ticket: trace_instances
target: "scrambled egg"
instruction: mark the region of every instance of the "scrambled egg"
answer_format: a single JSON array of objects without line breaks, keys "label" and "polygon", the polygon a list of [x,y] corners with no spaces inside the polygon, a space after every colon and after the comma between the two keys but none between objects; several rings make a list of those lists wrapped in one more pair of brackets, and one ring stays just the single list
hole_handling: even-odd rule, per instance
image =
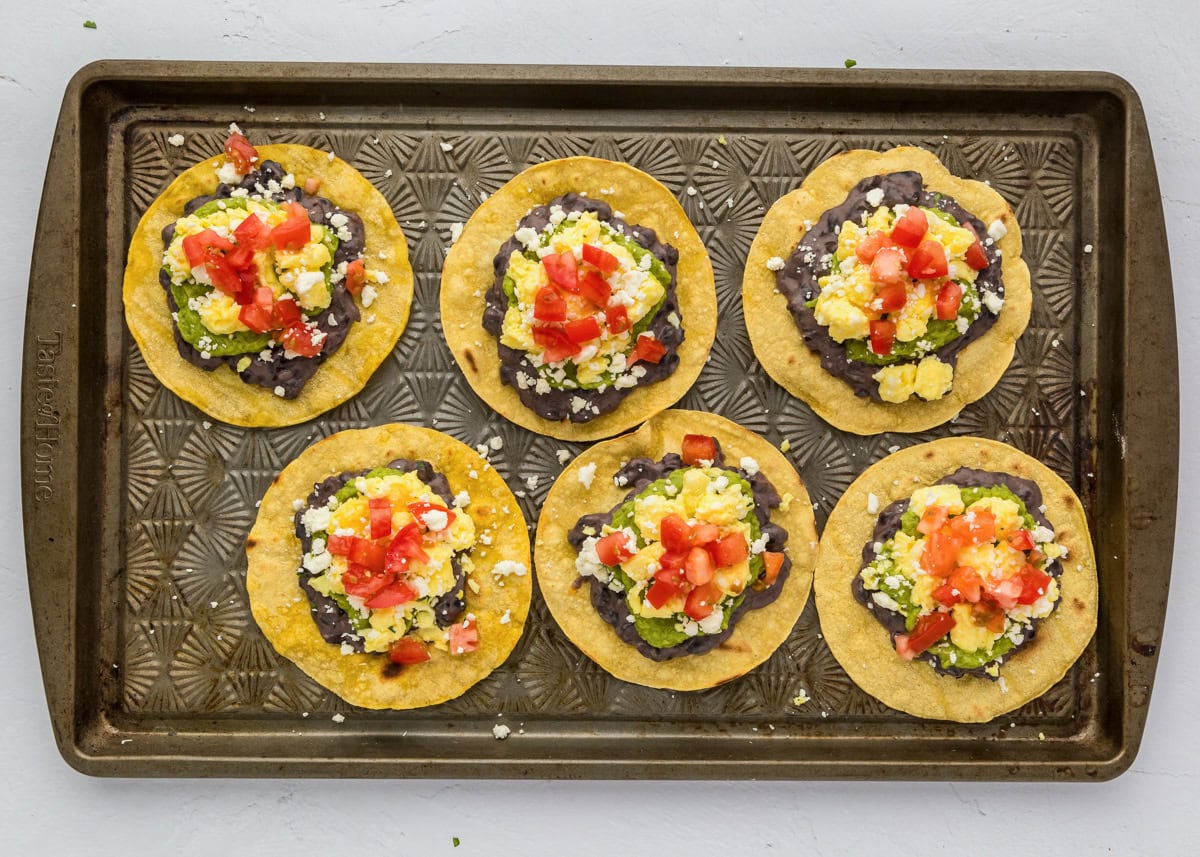
[{"label": "scrambled egg", "polygon": [[956,622],[950,632],[950,641],[961,649],[968,652],[987,650],[1001,634],[989,631],[985,626],[976,624],[971,603],[963,602],[954,606],[950,612]]},{"label": "scrambled egg", "polygon": [[952,388],[953,368],[950,364],[940,362],[936,356],[931,355],[924,358],[916,365],[905,363],[883,367],[871,376],[879,383],[880,398],[885,402],[903,403],[915,394],[926,400],[934,400],[942,397]]},{"label": "scrambled egg", "polygon": [[1023,527],[1018,505],[1010,499],[995,497],[983,497],[971,504],[970,510],[990,511],[995,519],[995,534],[997,538],[1004,539]]},{"label": "scrambled egg", "polygon": [[[648,270],[641,267],[629,249],[617,239],[611,228],[592,212],[585,212],[576,221],[565,221],[563,228],[552,236],[542,254],[571,252],[580,262],[584,243],[598,246],[618,259],[619,267],[605,278],[613,290],[608,307],[625,306],[631,329],[656,306],[665,294],[665,288]],[[507,274],[513,281],[517,305],[508,307],[502,325],[501,344],[524,351],[540,359],[545,349],[533,341],[533,308],[538,291],[550,282],[541,261],[530,260],[519,251],[514,251],[509,258]],[[586,344],[583,352],[575,359],[577,380],[584,386],[599,382],[606,372],[619,373],[625,369],[624,355],[634,346],[630,330],[614,335],[607,330],[603,313],[580,296],[566,294],[568,319],[576,319],[595,314],[601,326],[601,338]]]},{"label": "scrambled egg", "polygon": [[919,517],[923,516],[926,509],[932,506],[939,506],[945,508],[950,515],[958,515],[964,511],[964,505],[959,487],[955,485],[945,484],[938,484],[916,489],[911,496],[908,509]]}]

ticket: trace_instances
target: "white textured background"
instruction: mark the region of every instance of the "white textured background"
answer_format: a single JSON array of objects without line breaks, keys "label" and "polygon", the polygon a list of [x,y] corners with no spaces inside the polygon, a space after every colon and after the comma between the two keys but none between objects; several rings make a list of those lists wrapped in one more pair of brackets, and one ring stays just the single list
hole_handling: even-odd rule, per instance
[{"label": "white textured background", "polygon": [[[1142,96],[1153,141],[1169,231],[1182,364],[1195,367],[1200,351],[1188,332],[1200,319],[1194,272],[1200,264],[1196,230],[1200,223],[1200,51],[1200,4],[1187,0],[1156,4],[1097,0],[1086,5],[1040,0],[935,5],[872,0],[823,4],[815,15],[798,2],[572,3],[568,0],[514,4],[441,0],[240,2],[23,2],[0,0],[0,144],[5,184],[0,215],[0,313],[11,329],[0,341],[0,433],[7,453],[0,462],[0,598],[4,685],[0,693],[0,849],[6,854],[215,854],[234,844],[244,853],[361,852],[395,855],[428,854],[798,853],[1001,854],[1193,854],[1193,822],[1200,793],[1196,721],[1200,692],[1191,655],[1200,648],[1200,585],[1194,577],[1200,534],[1188,511],[1200,504],[1200,484],[1183,485],[1169,616],[1144,744],[1131,770],[1114,782],[1096,785],[801,783],[575,783],[571,782],[95,780],[77,774],[62,762],[53,743],[34,647],[20,528],[17,438],[21,335],[31,245],[49,145],[65,85],[76,69],[97,58],[723,65],[840,67],[847,57],[873,68],[990,68],[1108,70],[1126,77]],[[1197,372],[1182,373],[1182,473],[1199,472]]]}]

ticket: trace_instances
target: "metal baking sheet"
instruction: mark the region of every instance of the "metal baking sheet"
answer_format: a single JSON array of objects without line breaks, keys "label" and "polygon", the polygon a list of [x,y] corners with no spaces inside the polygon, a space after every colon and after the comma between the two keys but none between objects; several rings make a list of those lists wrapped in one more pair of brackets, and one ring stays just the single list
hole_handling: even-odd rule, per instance
[{"label": "metal baking sheet", "polygon": [[[61,753],[72,767],[97,775],[449,777],[1107,779],[1129,767],[1141,740],[1161,633],[1172,554],[1177,469],[1178,379],[1165,231],[1149,139],[1138,97],[1124,81],[1101,73],[1057,73],[184,63],[109,61],[85,67],[68,86],[50,157],[33,256],[22,391],[24,517],[30,589],[51,719]],[[725,415],[789,448],[815,502],[819,527],[852,478],[891,449],[949,434],[976,434],[1008,442],[1044,461],[1076,488],[1086,506],[1097,548],[1101,589],[1099,633],[1074,669],[1043,697],[984,726],[920,721],[890,710],[857,689],[829,654],[811,601],[787,643],[763,666],[727,685],[694,694],[653,690],[613,680],[564,639],[536,592],[526,634],[505,666],[456,701],[413,712],[369,712],[349,707],[275,654],[250,617],[244,585],[244,541],[262,493],[278,470],[314,440],[342,429],[399,420],[433,426],[473,445],[498,434],[505,444],[493,457],[532,523],[559,468],[556,450],[583,448],[524,432],[488,410],[459,374],[442,339],[437,311],[440,268],[454,225],[521,168],[578,153],[629,161],[674,191],[706,242],[716,273],[721,320],[710,362],[681,405]],[[180,170],[217,151],[233,120],[256,142],[300,142],[335,152],[361,170],[387,197],[405,231],[417,279],[412,318],[395,351],[358,397],[308,424],[273,431],[218,424],[162,387],[147,370],[122,321],[121,284],[127,242],[141,212]],[[989,181],[1016,209],[1034,282],[1033,316],[1010,368],[992,392],[939,430],[861,438],[835,431],[766,377],[753,358],[741,314],[740,287],[745,256],[765,210],[825,158],[849,148],[886,148],[900,143],[929,147],[958,175]],[[513,729],[507,741],[492,737],[496,722]]]}]

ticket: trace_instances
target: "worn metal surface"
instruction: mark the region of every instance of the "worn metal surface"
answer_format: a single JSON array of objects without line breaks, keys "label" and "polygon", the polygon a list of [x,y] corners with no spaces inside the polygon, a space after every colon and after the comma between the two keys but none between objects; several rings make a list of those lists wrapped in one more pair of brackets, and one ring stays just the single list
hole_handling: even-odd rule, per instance
[{"label": "worn metal surface", "polygon": [[[765,70],[352,66],[297,66],[110,63],[85,68],[67,91],[48,173],[31,281],[64,284],[29,304],[24,374],[23,451],[27,553],[44,677],[59,747],[69,762],[91,773],[194,775],[1105,778],[1127,768],[1140,741],[1163,618],[1173,536],[1178,400],[1173,333],[1160,301],[1170,274],[1153,165],[1137,95],[1115,78],[1094,74],[864,73]],[[613,680],[565,641],[536,593],[527,633],[506,665],[458,700],[422,711],[377,713],[351,709],[276,655],[254,625],[245,599],[243,543],[262,493],[276,472],[310,443],[337,430],[394,421],[431,425],[473,445],[499,434],[505,445],[492,459],[517,493],[530,524],[560,467],[555,452],[583,448],[525,432],[489,411],[460,376],[440,335],[436,295],[451,224],[465,221],[484,196],[531,163],[579,153],[628,161],[668,185],[697,226],[714,264],[721,317],[710,362],[681,405],[723,414],[779,443],[784,438],[816,504],[819,526],[850,480],[893,448],[954,433],[1002,439],[1046,462],[1077,489],[1087,508],[1101,566],[1100,633],[1075,668],[1047,695],[982,727],[924,722],[891,711],[855,688],[824,646],[811,602],[789,640],[765,665],[726,686],[688,695],[648,689]],[[125,249],[138,217],[177,172],[217,152],[233,120],[256,142],[299,142],[336,152],[380,187],[405,231],[417,280],[411,321],[392,356],[356,398],[308,424],[277,430],[247,430],[216,423],[157,384],[123,326],[120,293]],[[903,143],[930,147],[957,175],[989,181],[1017,211],[1034,284],[1033,316],[1010,368],[993,391],[940,430],[862,438],[835,431],[766,377],[754,360],[741,315],[740,286],[745,256],[765,209],[823,159],[849,148],[883,148]],[[496,721],[514,729],[507,742],[491,736]]]}]

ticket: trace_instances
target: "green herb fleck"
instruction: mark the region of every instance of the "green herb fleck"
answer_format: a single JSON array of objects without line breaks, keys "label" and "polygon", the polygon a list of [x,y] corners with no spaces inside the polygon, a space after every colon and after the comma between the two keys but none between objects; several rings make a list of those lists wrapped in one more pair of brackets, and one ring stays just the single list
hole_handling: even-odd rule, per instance
[{"label": "green herb fleck", "polygon": [[848,69],[853,67],[857,65],[857,60],[847,58],[844,62],[845,67]]},{"label": "green herb fleck", "polygon": [[453,847],[457,848],[460,844],[460,840],[458,836],[453,836],[452,841]]},{"label": "green herb fleck", "polygon": [[97,29],[97,23],[91,20],[86,20],[83,24],[83,28],[93,29]]}]

